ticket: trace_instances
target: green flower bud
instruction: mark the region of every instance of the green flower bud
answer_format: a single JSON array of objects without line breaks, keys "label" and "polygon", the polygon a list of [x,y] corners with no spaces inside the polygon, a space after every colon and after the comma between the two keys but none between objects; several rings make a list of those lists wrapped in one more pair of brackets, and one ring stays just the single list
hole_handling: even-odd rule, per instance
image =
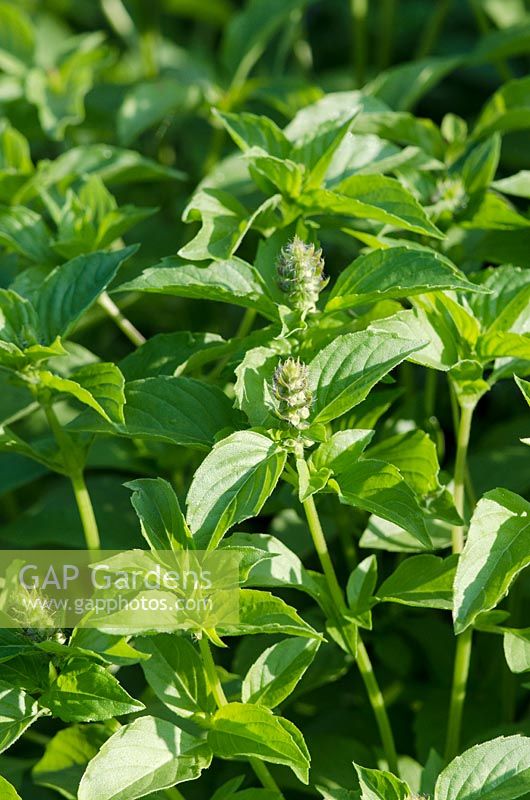
[{"label": "green flower bud", "polygon": [[308,367],[298,359],[289,358],[284,361],[280,361],[273,375],[272,392],[276,407],[276,412],[278,416],[299,430],[307,428],[312,400],[312,394],[308,387]]},{"label": "green flower bud", "polygon": [[319,295],[328,282],[328,278],[324,275],[324,262],[321,249],[316,249],[314,244],[307,244],[297,236],[282,248],[277,263],[278,286],[287,295],[292,306],[306,313],[315,311]]},{"label": "green flower bud", "polygon": [[63,629],[57,627],[53,616],[46,607],[46,598],[36,589],[27,589],[22,586],[18,586],[10,591],[5,611],[17,624],[22,633],[34,642],[39,642],[51,640],[64,644],[67,638]]}]

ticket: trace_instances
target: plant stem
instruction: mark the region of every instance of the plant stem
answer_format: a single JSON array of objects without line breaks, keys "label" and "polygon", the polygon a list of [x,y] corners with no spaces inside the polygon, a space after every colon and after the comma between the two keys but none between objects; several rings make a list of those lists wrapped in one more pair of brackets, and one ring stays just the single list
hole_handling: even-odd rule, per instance
[{"label": "plant stem", "polygon": [[[464,405],[461,410],[457,438],[457,447],[454,476],[454,500],[456,508],[462,518],[464,514],[464,508],[465,488],[467,469],[467,457],[474,407],[468,405]],[[455,525],[452,529],[452,544],[454,553],[460,553],[464,545],[464,530],[463,526]]]},{"label": "plant stem", "polygon": [[52,406],[48,403],[44,409],[49,425],[61,451],[65,470],[71,481],[84,533],[86,545],[89,550],[95,551],[100,549],[100,538],[96,519],[88,490],[84,479],[83,468],[79,466],[72,450],[71,440],[67,433],[63,430]]},{"label": "plant stem", "polygon": [[397,0],[382,0],[381,4],[380,21],[380,34],[378,44],[378,65],[380,70],[386,69],[391,62],[394,39],[394,23],[396,11]]},{"label": "plant stem", "polygon": [[[373,710],[389,769],[397,775],[399,770],[397,754],[394,739],[383,696],[376,679],[372,664],[363,642],[358,631],[356,642],[350,642],[348,635],[348,628],[344,625],[342,632],[353,656],[354,655]],[[345,602],[327,546],[325,537],[313,497],[312,496],[303,501],[303,506],[316,551],[322,567],[339,622],[344,619],[345,607]]]},{"label": "plant stem", "polygon": [[[226,706],[228,702],[219,677],[207,637],[203,635],[199,640],[199,647],[206,673],[209,685],[216,703],[219,708]],[[265,764],[255,757],[248,757],[248,761],[264,788],[268,789],[277,793],[279,798],[283,799],[283,795],[271,774]]]},{"label": "plant stem", "polygon": [[172,787],[167,789],[162,792],[168,800],[185,800],[183,795],[176,787]]},{"label": "plant stem", "polygon": [[438,0],[438,1],[422,32],[416,53],[416,58],[420,59],[426,57],[431,53],[435,46],[447,15],[452,4],[452,0]]},{"label": "plant stem", "polygon": [[390,770],[397,775],[399,771],[398,763],[393,734],[387,712],[384,698],[376,679],[372,664],[365,646],[360,636],[358,636],[357,647],[357,664],[369,698],[376,720],[384,749]]},{"label": "plant stem", "polygon": [[467,689],[472,646],[472,629],[468,628],[464,633],[460,634],[457,638],[449,716],[445,752],[445,758],[448,763],[459,754],[460,740],[463,712]]},{"label": "plant stem", "polygon": [[[445,752],[446,761],[451,761],[459,752],[463,713],[466,696],[472,648],[472,627],[468,629],[457,637],[449,716]],[[458,428],[454,481],[454,497],[456,509],[462,518],[464,517],[465,484],[467,471],[467,457],[474,407],[473,405],[462,405]],[[454,526],[452,530],[452,545],[453,553],[461,553],[464,546],[464,526]]]},{"label": "plant stem", "polygon": [[145,343],[146,339],[127,317],[125,317],[119,308],[110,297],[107,292],[103,292],[98,299],[98,303],[101,307],[130,341],[137,347]]},{"label": "plant stem", "polygon": [[351,12],[353,24],[353,59],[355,67],[355,71],[357,88],[362,87],[365,81],[366,61],[366,23],[368,8],[368,4],[367,0],[350,0],[351,4]]},{"label": "plant stem", "polygon": [[256,310],[251,308],[247,308],[244,313],[235,334],[235,338],[241,338],[247,335],[250,331],[254,323],[257,314]]},{"label": "plant stem", "polygon": [[97,522],[95,516],[90,496],[86,485],[83,472],[80,471],[70,476],[83,528],[86,543],[88,550],[95,551],[100,550],[100,540]]}]

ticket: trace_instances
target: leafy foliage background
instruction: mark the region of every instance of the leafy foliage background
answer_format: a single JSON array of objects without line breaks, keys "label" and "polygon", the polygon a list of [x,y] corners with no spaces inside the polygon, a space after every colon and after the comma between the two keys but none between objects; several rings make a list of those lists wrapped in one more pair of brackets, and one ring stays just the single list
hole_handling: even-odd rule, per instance
[{"label": "leafy foliage background", "polygon": [[[104,548],[158,547],[169,529],[173,548],[229,541],[248,557],[246,616],[240,630],[210,632],[218,673],[203,640],[173,636],[55,641],[0,634],[0,786],[2,798],[105,800],[136,797],[271,800],[278,784],[285,797],[389,799],[425,796],[438,800],[530,796],[528,583],[530,462],[527,449],[529,384],[529,235],[530,17],[525,0],[448,1],[160,0],[42,0],[0,3],[0,416],[0,533],[2,548],[66,548],[98,543],[79,502],[87,487]],[[275,265],[283,246],[296,235],[322,249],[327,277],[315,312],[307,313],[278,287]],[[309,420],[304,461],[274,397],[274,368],[291,355],[308,363]],[[445,746],[456,643],[474,628],[474,641],[462,726],[454,753]],[[356,662],[364,639],[389,715],[399,756],[400,779],[394,776]],[[332,596],[309,533],[314,496],[343,596]],[[115,784],[152,744],[162,766],[130,786]],[[263,688],[267,656],[280,678]],[[120,752],[105,744],[111,735],[128,737]],[[462,421],[473,417],[467,460]],[[105,701],[71,699],[85,689]],[[219,704],[217,674],[230,704]],[[201,715],[216,719],[206,734]],[[269,571],[262,552],[276,553]]]}]

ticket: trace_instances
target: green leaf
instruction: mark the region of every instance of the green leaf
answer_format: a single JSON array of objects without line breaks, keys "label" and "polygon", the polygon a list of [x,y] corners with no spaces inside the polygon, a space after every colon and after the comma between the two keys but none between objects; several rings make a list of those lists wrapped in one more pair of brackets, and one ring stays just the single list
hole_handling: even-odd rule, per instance
[{"label": "green leaf", "polygon": [[39,386],[55,392],[72,396],[85,405],[93,409],[107,421],[124,422],[123,406],[125,402],[124,387],[125,383],[123,376],[117,366],[113,363],[98,363],[88,364],[72,373],[72,379],[62,377],[46,370],[39,370],[38,375]]},{"label": "green leaf", "polygon": [[53,789],[69,800],[76,800],[80,781],[87,764],[96,755],[103,744],[115,730],[117,723],[111,722],[104,724],[80,725],[73,725],[58,732],[46,746],[44,754],[32,770],[32,777],[35,784]]},{"label": "green leaf", "polygon": [[524,198],[530,198],[530,171],[526,170],[523,170],[515,174],[492,182],[491,187],[496,190],[506,194]]},{"label": "green leaf", "polygon": [[225,623],[217,625],[217,632],[222,636],[230,636],[267,633],[272,634],[283,634],[313,639],[320,638],[318,633],[300,617],[295,609],[287,604],[283,600],[268,592],[246,589],[241,589],[239,595],[239,621],[235,623]]},{"label": "green leaf", "polygon": [[234,389],[237,407],[245,413],[251,425],[270,428],[275,427],[280,423],[276,414],[271,389],[274,371],[282,354],[283,349],[279,343],[273,342],[274,347],[258,347],[247,350],[242,360],[235,370],[236,378]]},{"label": "green leaf", "polygon": [[348,468],[353,463],[357,461],[369,444],[375,433],[373,430],[353,429],[339,430],[310,454],[309,462],[317,470],[325,468],[329,469],[336,475]]},{"label": "green leaf", "polygon": [[443,771],[436,782],[434,800],[515,800],[526,795],[530,790],[530,739],[519,735],[499,738],[474,746],[452,761]]},{"label": "green leaf", "polygon": [[248,156],[250,160],[249,169],[250,173],[260,188],[268,193],[272,193],[277,189],[284,197],[295,199],[301,195],[304,182],[304,167],[289,159],[282,159],[271,156],[264,156],[256,155],[253,151],[249,151]]},{"label": "green leaf", "polygon": [[30,209],[20,206],[0,207],[0,243],[9,249],[38,264],[48,264],[56,262],[54,254],[50,247],[50,234],[40,215]]},{"label": "green leaf", "polygon": [[241,259],[235,258],[215,262],[206,267],[180,263],[180,259],[176,257],[167,257],[159,265],[148,269],[135,279],[120,286],[116,291],[134,291],[178,296],[204,300],[219,301],[254,309],[271,319],[277,319],[278,315],[275,305],[269,296],[265,284],[255,269]]},{"label": "green leaf", "polygon": [[214,116],[220,120],[238,147],[245,152],[253,148],[257,148],[270,155],[283,159],[288,157],[292,146],[280,128],[268,117],[245,112],[236,114],[223,112],[214,109]]},{"label": "green leaf", "polygon": [[108,740],[89,764],[80,784],[78,800],[132,800],[185,781],[196,779],[210,765],[212,754],[206,742],[184,731],[167,721],[148,716],[138,719],[122,728]]},{"label": "green leaf", "polygon": [[361,800],[409,800],[411,793],[407,784],[388,772],[370,769],[354,764],[359,780],[361,792]]},{"label": "green leaf", "polygon": [[222,547],[240,547],[257,549],[270,556],[268,558],[260,559],[250,573],[245,585],[269,588],[281,587],[295,588],[305,592],[318,601],[322,594],[320,586],[313,580],[313,576],[306,570],[298,556],[277,538],[264,534],[253,534],[236,532],[223,542]]},{"label": "green leaf", "polygon": [[528,405],[530,406],[530,382],[522,379],[514,375],[515,380],[525,399]]},{"label": "green leaf", "polygon": [[509,668],[515,674],[530,671],[530,629],[513,629],[504,633],[503,642],[505,658]]},{"label": "green leaf", "polygon": [[385,602],[393,602],[411,606],[452,610],[453,604],[453,586],[458,558],[454,555],[444,559],[428,554],[411,557],[402,562],[392,574],[385,580],[376,593],[378,600]]},{"label": "green leaf", "polygon": [[325,309],[331,311],[376,302],[382,299],[406,297],[437,289],[446,289],[476,291],[481,289],[469,281],[446,257],[432,250],[406,246],[399,246],[373,251],[358,258],[342,271],[330,295]]},{"label": "green leaf", "polygon": [[135,141],[142,133],[157,124],[164,121],[166,117],[187,113],[197,105],[200,99],[200,91],[198,86],[184,84],[175,76],[168,75],[153,81],[133,85],[128,91],[117,114],[117,124],[118,136],[121,143],[128,145]]},{"label": "green leaf", "polygon": [[0,68],[6,73],[18,76],[23,76],[33,61],[35,45],[35,33],[30,17],[23,12],[23,10],[10,3],[2,2],[0,6]]},{"label": "green leaf", "polygon": [[459,561],[454,584],[454,616],[455,632],[460,633],[472,625],[480,613],[493,609],[507,593],[513,581],[522,569],[530,564],[530,550],[529,527],[530,503],[519,496],[505,489],[497,489],[486,493],[477,505],[471,521],[467,540]]},{"label": "green leaf", "polygon": [[362,561],[354,568],[349,577],[346,589],[346,593],[349,611],[348,618],[354,617],[356,622],[361,626],[371,629],[371,615],[370,610],[375,603],[374,594],[375,587],[377,580],[377,560],[375,555],[370,555]]},{"label": "green leaf", "polygon": [[286,453],[266,436],[252,431],[239,431],[217,443],[195,473],[187,498],[187,521],[200,546],[207,544],[212,549],[231,526],[259,513],[265,501],[273,491],[285,465]]},{"label": "green leaf", "polygon": [[308,0],[251,0],[240,13],[234,15],[227,26],[222,45],[222,61],[234,84],[244,79],[261,56],[272,37],[284,26],[291,15],[308,4]]},{"label": "green leaf", "polygon": [[124,408],[125,423],[110,426],[94,414],[82,415],[71,424],[71,429],[121,435],[129,437],[149,438],[203,449],[212,445],[218,433],[225,428],[232,429],[240,423],[239,415],[232,407],[230,400],[218,388],[190,378],[167,376],[158,376],[130,382],[125,385],[126,402]]},{"label": "green leaf", "polygon": [[57,141],[63,140],[67,126],[80,124],[85,118],[84,98],[92,87],[96,69],[100,68],[106,56],[106,50],[99,46],[103,40],[101,33],[86,34],[80,41],[77,48],[55,65],[53,70],[38,68],[31,69],[26,78],[26,97],[37,109],[41,126],[46,135]]},{"label": "green leaf", "polygon": [[9,748],[39,716],[38,703],[23,690],[14,688],[5,682],[0,682],[0,753]]},{"label": "green leaf", "polygon": [[1,790],[3,800],[21,800],[20,796],[12,785],[4,778],[0,775],[0,792]]},{"label": "green leaf", "polygon": [[132,182],[154,181],[182,179],[184,174],[142,156],[137,152],[120,148],[107,144],[84,145],[67,150],[53,161],[40,162],[38,170],[19,193],[18,202],[23,202],[38,196],[42,189],[59,184],[66,186],[78,177],[97,175],[107,185],[126,184]]},{"label": "green leaf", "polygon": [[277,201],[274,197],[268,199],[252,212],[248,211],[237,198],[225,191],[211,188],[203,188],[196,192],[184,213],[184,220],[189,221],[201,218],[202,225],[196,236],[177,252],[181,258],[199,261],[207,259],[228,260],[236,250],[247,232],[261,213],[275,205]]},{"label": "green leaf", "polygon": [[319,640],[297,638],[283,640],[264,651],[249,669],[243,681],[242,688],[242,699],[244,703],[250,703],[273,708],[282,703],[292,692],[312,662],[320,645]]},{"label": "green leaf", "polygon": [[183,717],[204,716],[214,712],[216,705],[208,686],[203,665],[197,649],[183,636],[167,634],[160,634],[140,639],[136,643],[141,651],[150,655],[149,659],[141,663],[146,680],[162,703],[179,716]]},{"label": "green leaf", "polygon": [[39,322],[35,310],[30,302],[12,290],[0,289],[0,337],[3,341],[14,345],[22,351],[37,344],[38,340]]},{"label": "green leaf", "polygon": [[299,201],[310,215],[329,214],[366,218],[389,224],[399,229],[407,230],[437,238],[443,238],[443,235],[429,219],[421,206],[411,194],[395,179],[380,175],[354,175],[347,178],[334,188],[336,190],[317,189],[302,196]]},{"label": "green leaf", "polygon": [[330,482],[336,489],[342,503],[366,510],[398,525],[414,536],[420,542],[428,547],[430,543],[423,515],[415,495],[403,478],[398,469],[391,464],[371,459],[363,459],[340,474],[337,479]]},{"label": "green leaf", "polygon": [[179,504],[178,499],[170,483],[159,477],[154,479],[139,479],[126,483],[127,488],[134,490],[130,500],[141,522],[142,534],[153,551],[171,550],[175,551],[189,548],[191,535]]},{"label": "green leaf", "polygon": [[478,276],[482,285],[490,294],[476,295],[470,298],[470,306],[475,316],[479,319],[485,334],[501,331],[513,331],[525,334],[528,326],[525,314],[530,296],[530,277],[527,270],[509,265],[481,271]]},{"label": "green leaf", "polygon": [[130,696],[120,685],[114,676],[100,665],[80,660],[73,660],[68,663],[48,689],[40,698],[40,704],[51,711],[54,715],[67,722],[98,721],[143,710],[144,705]]},{"label": "green leaf", "polygon": [[190,357],[202,351],[218,347],[225,342],[220,336],[212,333],[193,333],[185,331],[178,331],[173,333],[161,333],[150,338],[119,362],[120,369],[128,381],[161,375],[176,375],[185,370]]},{"label": "green leaf", "polygon": [[382,72],[364,88],[364,91],[377,97],[391,107],[399,111],[407,111],[414,107],[421,97],[437,85],[447,75],[458,67],[462,61],[461,57],[432,57],[428,58],[416,59],[405,64],[396,66]]},{"label": "green leaf", "polygon": [[215,755],[222,758],[233,759],[255,757],[267,762],[289,766],[303,783],[308,783],[310,757],[302,735],[293,723],[281,717],[277,717],[266,707],[236,703],[230,703],[218,710],[213,718],[211,727],[208,733],[208,741]]},{"label": "green leaf", "polygon": [[441,519],[450,524],[460,524],[461,520],[457,512],[450,492],[440,483],[439,476],[440,469],[436,444],[424,431],[413,430],[406,433],[392,436],[376,444],[366,454],[366,458],[375,458],[393,465],[398,468],[404,479],[420,499],[425,511],[437,519]]},{"label": "green leaf", "polygon": [[480,115],[473,133],[475,138],[484,137],[498,131],[503,133],[530,127],[530,76],[506,82],[487,102]]},{"label": "green leaf", "polygon": [[501,139],[500,134],[496,133],[475,147],[465,159],[462,165],[461,172],[465,187],[467,192],[471,194],[488,187],[493,180],[499,163],[501,147]]},{"label": "green leaf", "polygon": [[309,366],[309,385],[314,394],[313,422],[326,422],[342,415],[366,398],[371,389],[390,371],[409,356],[424,345],[420,342],[368,330],[339,336],[313,359]]},{"label": "green leaf", "polygon": [[136,251],[136,245],[118,251],[93,253],[75,258],[56,268],[48,275],[39,291],[35,303],[42,329],[47,341],[51,342],[58,335],[68,335],[84,312],[93,304],[117,274],[120,265]]}]

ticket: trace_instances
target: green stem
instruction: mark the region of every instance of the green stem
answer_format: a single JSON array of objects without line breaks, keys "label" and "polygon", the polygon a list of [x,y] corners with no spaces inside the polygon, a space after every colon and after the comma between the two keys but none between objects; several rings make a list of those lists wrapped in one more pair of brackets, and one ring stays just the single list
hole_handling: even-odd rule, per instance
[{"label": "green stem", "polygon": [[86,543],[88,550],[97,551],[100,549],[100,540],[97,522],[95,516],[90,496],[86,485],[83,472],[79,471],[70,477],[84,533]]},{"label": "green stem", "polygon": [[184,796],[176,787],[172,787],[167,789],[163,791],[164,796],[169,800],[185,800]]},{"label": "green stem", "polygon": [[242,338],[248,334],[252,328],[257,314],[256,310],[251,308],[247,308],[244,313],[235,334],[235,338]]},{"label": "green stem", "polygon": [[445,752],[446,763],[452,761],[459,753],[463,713],[466,696],[472,647],[472,629],[468,628],[464,633],[460,634],[457,638],[449,716]]},{"label": "green stem", "polygon": [[[358,631],[356,642],[352,642],[348,632],[348,625],[342,625],[341,630],[352,655],[356,656],[356,661],[370,701],[376,721],[389,769],[397,775],[399,771],[397,754],[394,739],[383,696],[376,679],[372,664],[363,642]],[[325,537],[313,497],[304,500],[303,505],[311,535],[325,576],[328,588],[335,607],[335,611],[340,625],[343,620],[346,609],[344,599],[328,549]]]},{"label": "green stem", "polygon": [[452,0],[438,0],[438,1],[422,32],[416,53],[416,58],[420,59],[426,57],[431,53],[435,46],[442,29],[445,20],[452,4]]},{"label": "green stem", "polygon": [[[207,637],[204,634],[199,640],[199,647],[210,688],[217,706],[220,708],[228,704],[226,696],[222,687]],[[268,769],[260,760],[254,757],[249,757],[248,761],[263,787],[277,793],[279,798],[285,798]]]},{"label": "green stem", "polygon": [[390,64],[392,57],[394,38],[394,24],[396,13],[397,0],[382,0],[381,4],[380,21],[380,34],[378,44],[378,65],[380,70],[386,69]]},{"label": "green stem", "polygon": [[101,307],[130,341],[137,347],[145,343],[146,339],[141,333],[123,313],[110,297],[106,291],[98,299],[98,303]]},{"label": "green stem", "polygon": [[[472,627],[468,629],[457,637],[449,715],[445,751],[445,757],[447,762],[451,761],[459,752],[463,714],[467,690],[472,648]],[[462,405],[460,412],[457,440],[457,448],[454,477],[454,496],[455,506],[460,516],[464,518],[465,485],[467,470],[467,457],[474,407],[470,405]],[[452,545],[453,553],[461,553],[464,546],[464,526],[454,526],[452,530]]]},{"label": "green stem", "polygon": [[[471,430],[474,406],[464,405],[461,409],[457,438],[457,448],[454,475],[454,500],[456,508],[462,518],[465,510],[464,502],[465,494],[465,487],[467,471],[467,455]],[[460,553],[464,545],[464,527],[456,524],[452,529],[452,544],[454,553]]]},{"label": "green stem", "polygon": [[350,0],[351,4],[351,11],[353,26],[353,43],[354,47],[353,56],[357,88],[363,87],[365,81],[366,63],[366,25],[368,8],[368,4],[367,0]]},{"label": "green stem", "polygon": [[94,551],[100,549],[100,538],[96,519],[88,490],[85,482],[82,465],[81,468],[72,449],[72,443],[69,436],[62,427],[51,404],[46,404],[44,408],[47,420],[61,452],[65,471],[70,479],[74,493],[83,529],[87,548]]}]

